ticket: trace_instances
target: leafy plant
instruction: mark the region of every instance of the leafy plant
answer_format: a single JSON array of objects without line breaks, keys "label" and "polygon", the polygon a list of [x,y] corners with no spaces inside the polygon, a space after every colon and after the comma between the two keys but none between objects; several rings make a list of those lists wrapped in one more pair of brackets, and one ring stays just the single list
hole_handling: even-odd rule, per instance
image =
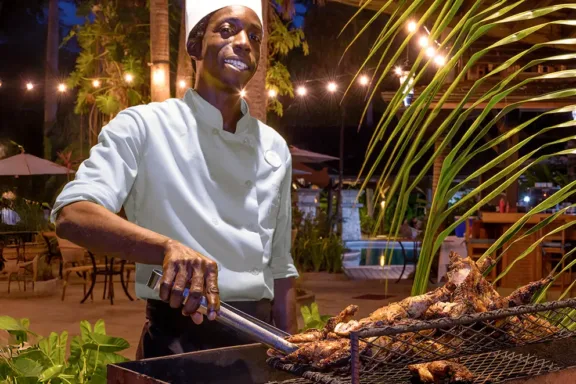
[{"label": "leafy plant", "polygon": [[304,325],[303,329],[298,332],[302,332],[311,329],[321,329],[325,326],[327,322],[332,316],[326,315],[320,315],[317,303],[313,302],[310,307],[304,306],[301,307],[301,313],[304,321]]},{"label": "leafy plant", "polygon": [[325,271],[332,273],[337,273],[341,272],[342,266],[342,256],[344,249],[341,237],[334,233],[330,233],[326,220],[326,215],[321,211],[315,219],[308,216],[304,217],[300,225],[292,253],[296,267],[301,272],[305,272],[312,271],[316,272]]},{"label": "leafy plant", "polygon": [[[447,61],[438,67],[421,49],[408,70],[403,85],[395,92],[380,120],[370,143],[362,172],[365,180],[370,180],[377,172],[381,174],[377,189],[389,186],[385,193],[387,202],[397,198],[398,203],[385,209],[392,212],[391,233],[397,233],[404,222],[410,194],[433,169],[437,170],[438,182],[428,216],[412,293],[420,294],[426,291],[433,258],[448,235],[462,222],[508,188],[533,167],[552,158],[572,154],[573,149],[557,149],[576,138],[573,133],[576,122],[568,114],[576,109],[569,101],[576,93],[567,80],[576,78],[576,70],[567,68],[565,63],[576,59],[576,53],[569,51],[560,54],[550,48],[574,45],[572,38],[533,40],[528,45],[518,45],[519,41],[531,39],[538,31],[555,26],[573,26],[576,21],[570,16],[544,18],[555,12],[570,12],[576,8],[575,4],[559,4],[525,10],[517,9],[526,2],[501,0],[488,4],[481,0],[471,1],[415,0],[407,2],[394,3],[394,10],[388,9],[392,2],[387,2],[377,11],[391,15],[368,54],[364,65],[358,72],[359,76],[371,58],[380,58],[380,68],[373,81],[375,89],[391,76],[395,67],[402,59],[409,44],[415,44],[416,31],[406,32],[407,22],[414,21],[418,30],[427,27],[430,42],[440,42],[435,51],[441,53]],[[572,197],[576,191],[576,181],[572,181],[531,210],[507,230],[484,254],[488,255],[503,247],[526,239],[526,234],[518,236],[531,217]],[[491,128],[503,124],[507,115],[526,104],[534,102],[566,103],[562,106],[536,114],[527,121],[509,125],[492,138],[486,135]],[[499,54],[511,46],[518,51],[509,58],[503,58],[484,70],[470,88],[462,87],[472,70],[480,68],[487,55]],[[562,89],[537,96],[519,97],[516,102],[505,102],[512,95],[523,95],[524,88],[543,81],[562,81]],[[491,171],[495,172],[452,207],[449,203],[466,184]],[[510,31],[478,50],[470,50],[471,46],[496,29]],[[454,216],[454,212],[476,198],[476,203],[451,225],[443,226],[447,217]],[[463,169],[477,159],[482,159],[481,164],[462,180],[457,179]],[[553,130],[557,137],[533,149],[532,143]],[[516,142],[508,139],[525,132],[530,124],[539,124],[538,132],[526,134]],[[566,115],[565,122],[548,125],[545,116]],[[539,240],[516,258],[515,262],[522,259],[543,240]],[[411,105],[405,107],[403,101],[412,90],[415,97]],[[546,66],[554,71],[545,73],[534,71],[540,66]],[[542,225],[536,225],[525,233],[534,234]],[[507,144],[505,150],[492,151],[503,143]],[[446,102],[455,103],[445,112]],[[521,149],[528,149],[526,154],[519,153]],[[502,102],[506,103],[505,108],[497,105]],[[397,37],[400,44],[392,44]],[[400,115],[398,124],[392,123]]]},{"label": "leafy plant", "polygon": [[[0,381],[11,384],[22,383],[31,384],[38,383],[69,384],[75,383],[106,384],[106,365],[128,361],[126,358],[116,353],[129,348],[128,342],[121,338],[106,336],[104,320],[100,320],[95,323],[93,329],[89,322],[83,320],[80,324],[80,336],[75,336],[68,344],[69,334],[65,331],[60,334],[53,332],[47,337],[41,337],[30,331],[28,318],[18,320],[8,316],[0,316],[0,330],[6,331],[9,335],[8,343],[0,346]],[[71,352],[67,356],[67,347]]]}]

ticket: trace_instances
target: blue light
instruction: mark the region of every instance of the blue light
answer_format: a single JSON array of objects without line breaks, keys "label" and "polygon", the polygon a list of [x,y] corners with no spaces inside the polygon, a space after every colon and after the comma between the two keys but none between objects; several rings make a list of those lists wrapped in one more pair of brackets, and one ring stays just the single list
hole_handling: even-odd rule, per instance
[{"label": "blue light", "polygon": [[530,202],[530,198],[529,196],[525,196],[523,199],[523,200],[525,203],[529,203]]}]

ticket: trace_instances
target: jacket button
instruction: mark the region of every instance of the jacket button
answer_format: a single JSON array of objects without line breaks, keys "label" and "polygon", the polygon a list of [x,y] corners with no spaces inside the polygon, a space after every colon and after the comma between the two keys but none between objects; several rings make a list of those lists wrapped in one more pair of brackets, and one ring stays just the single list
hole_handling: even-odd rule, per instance
[{"label": "jacket button", "polygon": [[244,138],[243,143],[246,145],[250,145],[250,140],[248,138]]},{"label": "jacket button", "polygon": [[254,275],[258,275],[260,272],[260,270],[256,268],[253,269],[249,272]]},{"label": "jacket button", "polygon": [[218,135],[219,133],[218,129],[214,128],[212,131],[212,132],[214,135]]},{"label": "jacket button", "polygon": [[245,186],[249,188],[251,188],[253,184],[252,181],[248,180],[245,182]]}]

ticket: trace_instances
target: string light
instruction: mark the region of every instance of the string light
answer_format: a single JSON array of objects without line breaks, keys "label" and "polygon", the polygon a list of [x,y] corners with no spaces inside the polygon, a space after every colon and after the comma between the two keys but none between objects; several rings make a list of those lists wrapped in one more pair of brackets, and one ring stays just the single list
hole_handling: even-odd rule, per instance
[{"label": "string light", "polygon": [[307,93],[307,91],[305,87],[301,86],[300,85],[297,89],[297,94],[300,96],[305,96]]},{"label": "string light", "polygon": [[2,83],[3,84],[1,80],[0,81],[0,87],[2,87]]},{"label": "string light", "polygon": [[153,73],[153,80],[154,84],[159,85],[160,85],[164,84],[165,80],[165,74],[163,69],[159,68],[157,68]]},{"label": "string light", "polygon": [[97,79],[95,79],[94,81],[93,79],[92,86],[95,88],[99,88],[101,86],[101,82]]},{"label": "string light", "polygon": [[62,83],[58,85],[58,91],[62,93],[66,92],[67,88],[65,84]]},{"label": "string light", "polygon": [[270,89],[268,92],[268,96],[271,98],[275,98],[277,96],[277,92],[273,89]]},{"label": "string light", "polygon": [[436,50],[432,47],[428,47],[425,52],[426,56],[430,58],[434,57],[435,53],[436,55]]},{"label": "string light", "polygon": [[337,86],[336,83],[332,82],[329,82],[327,86],[327,90],[332,93],[336,91],[337,90]]},{"label": "string light", "polygon": [[411,32],[411,33],[416,31],[417,27],[417,23],[413,21],[410,21],[408,24],[408,31]]},{"label": "string light", "polygon": [[402,67],[399,66],[395,68],[395,74],[398,76],[402,76],[404,72],[402,68]]},{"label": "string light", "polygon": [[438,66],[442,66],[446,64],[446,59],[445,57],[441,55],[437,55],[434,59],[435,62]]},{"label": "string light", "polygon": [[425,36],[421,36],[418,41],[418,44],[423,48],[428,47],[430,43],[428,38]]},{"label": "string light", "polygon": [[179,87],[182,88],[182,89],[187,87],[186,81],[184,80],[180,80],[179,83]]},{"label": "string light", "polygon": [[30,91],[34,89],[34,85],[30,82],[29,81],[26,85],[27,90]]},{"label": "string light", "polygon": [[364,75],[362,75],[359,80],[359,83],[363,86],[365,86],[369,84],[369,80],[368,76]]},{"label": "string light", "polygon": [[245,90],[241,90],[240,95],[243,99],[246,95],[246,91]]},{"label": "string light", "polygon": [[133,75],[129,73],[126,73],[124,76],[124,78],[127,83],[131,83],[134,79]]}]

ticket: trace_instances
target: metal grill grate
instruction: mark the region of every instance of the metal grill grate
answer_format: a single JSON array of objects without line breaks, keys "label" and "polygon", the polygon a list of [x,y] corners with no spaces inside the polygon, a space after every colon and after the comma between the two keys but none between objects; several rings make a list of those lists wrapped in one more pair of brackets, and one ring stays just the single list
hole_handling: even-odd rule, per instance
[{"label": "metal grill grate", "polygon": [[[474,376],[473,384],[493,384],[516,378],[531,377],[558,370],[562,368],[552,362],[529,355],[524,355],[511,352],[499,351],[460,358],[458,362],[468,368]],[[334,374],[324,374],[316,372],[304,371],[300,367],[290,364],[282,364],[276,359],[270,359],[269,363],[276,368],[306,377],[306,379],[289,380],[273,384],[308,384],[312,382],[327,384],[348,384],[352,382],[350,376],[338,376]],[[360,377],[360,384],[410,384],[412,376],[407,367],[390,367],[390,369],[370,372],[363,372]]]},{"label": "metal grill grate", "polygon": [[353,366],[358,366],[361,373],[379,371],[387,366],[403,367],[409,364],[452,358],[505,349],[528,344],[540,343],[556,339],[560,339],[576,335],[576,300],[572,299],[560,302],[525,306],[467,316],[457,319],[444,319],[429,321],[415,321],[409,325],[377,328],[362,330],[352,335],[352,350],[357,350],[361,353],[353,354]]}]

